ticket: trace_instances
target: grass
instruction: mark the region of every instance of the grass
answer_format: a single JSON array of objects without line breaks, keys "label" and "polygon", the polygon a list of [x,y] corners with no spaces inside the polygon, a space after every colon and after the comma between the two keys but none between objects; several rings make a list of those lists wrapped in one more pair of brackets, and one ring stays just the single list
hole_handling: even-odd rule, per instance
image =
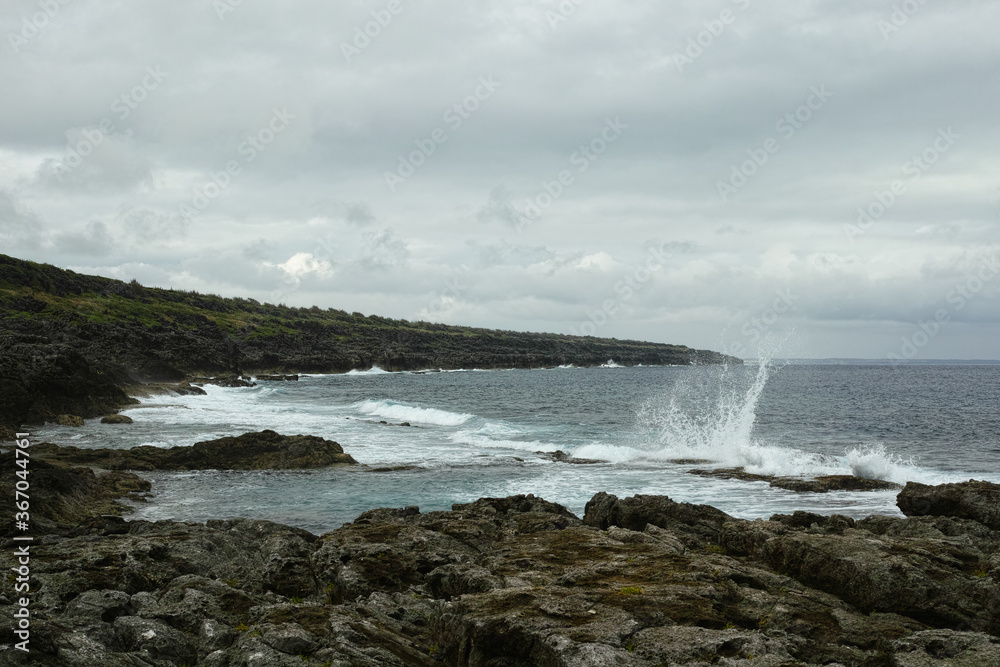
[{"label": "grass", "polygon": [[621,595],[626,596],[641,595],[644,593],[644,589],[640,586],[626,586],[619,588],[618,593]]}]

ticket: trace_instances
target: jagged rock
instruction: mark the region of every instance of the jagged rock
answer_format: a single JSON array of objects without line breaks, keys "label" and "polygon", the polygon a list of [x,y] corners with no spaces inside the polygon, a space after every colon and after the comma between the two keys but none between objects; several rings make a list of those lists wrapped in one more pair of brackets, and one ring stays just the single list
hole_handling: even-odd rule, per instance
[{"label": "jagged rock", "polygon": [[27,430],[20,425],[55,421],[59,415],[76,415],[86,418],[97,417],[138,402],[127,395],[121,388],[126,379],[126,374],[114,369],[101,369],[78,350],[45,336],[5,330],[15,321],[0,317],[0,424],[0,439],[12,439],[15,432]]},{"label": "jagged rock", "polygon": [[[834,665],[934,667],[995,664],[1000,646],[997,570],[1000,535],[979,522],[955,517],[871,517],[860,521],[802,513],[755,521],[735,520],[712,508],[676,503],[661,495],[626,498],[597,494],[588,505],[587,524],[561,506],[530,495],[482,499],[442,512],[421,513],[417,507],[372,510],[324,536],[266,521],[236,519],[194,523],[106,520],[81,523],[71,534],[46,536],[32,562],[33,602],[32,649],[39,664],[94,665],[300,665],[499,667],[503,665],[579,666]],[[0,614],[0,644],[10,642],[13,618]],[[12,567],[12,550],[0,550],[0,567]]]},{"label": "jagged rock", "polygon": [[997,545],[996,536],[977,545],[967,536],[952,538],[930,527],[923,535],[894,536],[887,531],[880,535],[867,529],[866,522],[858,522],[856,528],[833,525],[832,519],[824,527],[816,523],[805,529],[774,521],[726,522],[719,542],[730,554],[758,558],[777,571],[786,573],[801,583],[833,594],[865,612],[886,612],[900,614],[937,627],[965,628],[1000,633],[1000,591],[993,582],[974,573],[987,563],[987,553]]},{"label": "jagged rock", "polygon": [[[128,513],[132,509],[118,501],[123,498],[140,499],[138,495],[150,491],[151,484],[132,473],[115,471],[98,474],[90,468],[78,467],[64,468],[33,456],[31,462],[31,520],[33,530],[44,532],[72,528],[82,521],[96,521],[104,524],[101,515]],[[9,536],[19,533],[14,528],[14,516],[11,514],[2,518],[0,525],[0,535]],[[0,495],[13,498],[15,479],[9,475],[0,480]],[[36,445],[27,450],[34,456]]]},{"label": "jagged rock", "polygon": [[909,481],[897,497],[897,505],[906,516],[947,516],[974,520],[994,530],[1000,530],[1000,484],[971,480],[967,482],[929,486]]},{"label": "jagged rock", "polygon": [[675,502],[666,496],[637,495],[631,498],[618,499],[615,495],[599,492],[587,503],[585,509],[584,524],[606,530],[610,526],[617,526],[635,531],[643,531],[649,524],[677,532],[685,543],[700,546],[707,542],[716,542],[724,523],[732,517],[714,507]]},{"label": "jagged rock", "polygon": [[197,659],[197,648],[187,635],[159,621],[132,616],[124,616],[116,618],[113,624],[114,632],[114,644],[120,651],[135,654],[154,660],[163,660],[175,664],[194,664]]},{"label": "jagged rock", "polygon": [[101,424],[131,424],[135,422],[129,417],[124,415],[116,414],[106,416],[101,419]]},{"label": "jagged rock", "polygon": [[983,633],[959,632],[948,630],[927,630],[910,635],[893,643],[893,667],[984,667],[988,665],[1000,665],[1000,639]]},{"label": "jagged rock", "polygon": [[85,420],[81,417],[76,415],[60,414],[55,418],[55,423],[62,426],[81,427],[85,425]]},{"label": "jagged rock", "polygon": [[298,381],[300,376],[296,374],[284,375],[281,374],[271,375],[262,374],[264,375],[257,375],[255,380],[262,381]]},{"label": "jagged rock", "polygon": [[141,446],[128,449],[88,449],[44,443],[33,446],[33,453],[47,460],[73,464],[81,464],[113,470],[194,470],[209,469],[232,470],[287,469],[322,468],[337,465],[355,465],[356,461],[342,449],[338,443],[314,436],[299,435],[285,436],[269,430],[197,443],[189,447],[162,448],[151,446]]}]

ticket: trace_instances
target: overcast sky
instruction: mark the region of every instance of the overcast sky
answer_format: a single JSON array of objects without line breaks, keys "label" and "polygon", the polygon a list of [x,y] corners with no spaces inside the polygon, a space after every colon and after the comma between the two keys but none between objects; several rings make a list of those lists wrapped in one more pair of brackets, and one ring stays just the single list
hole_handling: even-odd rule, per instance
[{"label": "overcast sky", "polygon": [[1000,3],[717,0],[712,2],[376,0],[338,2],[5,0],[0,8],[0,253],[157,286],[445,323],[641,339],[756,355],[758,337],[777,337],[780,356],[825,357],[1000,358]]}]

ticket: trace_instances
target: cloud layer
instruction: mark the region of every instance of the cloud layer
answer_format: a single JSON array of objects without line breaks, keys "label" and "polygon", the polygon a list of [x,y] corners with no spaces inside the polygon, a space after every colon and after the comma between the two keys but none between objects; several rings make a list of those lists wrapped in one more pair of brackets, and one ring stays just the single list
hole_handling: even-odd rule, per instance
[{"label": "cloud layer", "polygon": [[680,343],[754,356],[761,337],[782,337],[785,356],[837,357],[1000,358],[1000,130],[997,126],[1000,6],[989,3],[782,3],[753,0],[678,3],[574,1],[470,3],[397,0],[293,4],[213,2],[48,3],[12,0],[0,8],[0,88],[0,252],[84,271],[164,286],[401,317],[512,329],[569,332]]}]

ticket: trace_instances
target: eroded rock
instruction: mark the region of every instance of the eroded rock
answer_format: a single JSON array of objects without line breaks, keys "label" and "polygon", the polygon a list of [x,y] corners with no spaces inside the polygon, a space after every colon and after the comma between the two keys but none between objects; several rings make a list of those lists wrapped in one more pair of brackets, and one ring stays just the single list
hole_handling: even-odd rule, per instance
[{"label": "eroded rock", "polygon": [[32,446],[33,455],[59,463],[94,466],[111,470],[196,470],[207,469],[230,470],[291,469],[319,468],[340,465],[353,465],[357,462],[342,449],[338,443],[314,436],[303,435],[285,436],[270,430],[196,443],[192,446],[166,448],[142,446],[125,449],[81,448],[43,443]]},{"label": "eroded rock", "polygon": [[983,481],[970,480],[967,482],[929,486],[909,481],[897,497],[897,504],[901,511],[908,516],[947,516],[974,520],[994,530],[1000,530],[1000,485]]},{"label": "eroded rock", "polygon": [[[501,665],[583,666],[832,665],[935,667],[994,664],[1000,645],[996,560],[1000,534],[975,520],[953,516],[871,517],[860,521],[802,513],[755,521],[736,520],[713,508],[675,502],[664,496],[617,497],[598,493],[582,521],[561,506],[530,495],[482,499],[442,512],[421,513],[417,507],[375,509],[322,536],[272,522],[241,519],[196,523],[91,520],[68,534],[45,537],[32,568],[39,664],[94,665],[287,665],[436,666],[497,667]],[[5,614],[0,643],[11,641],[12,619]],[[10,550],[3,550],[0,565],[10,567]]]}]

